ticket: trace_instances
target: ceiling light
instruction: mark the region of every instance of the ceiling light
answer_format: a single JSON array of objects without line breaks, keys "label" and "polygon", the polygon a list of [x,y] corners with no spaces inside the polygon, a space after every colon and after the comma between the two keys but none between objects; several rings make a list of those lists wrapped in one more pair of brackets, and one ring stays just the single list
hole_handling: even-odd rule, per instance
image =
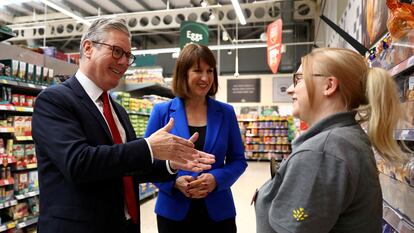
[{"label": "ceiling light", "polygon": [[201,1],[201,3],[200,3],[202,7],[207,7],[208,4],[207,1],[203,1],[205,0]]},{"label": "ceiling light", "polygon": [[231,1],[233,5],[233,7],[239,20],[242,25],[245,25],[246,24],[246,20],[244,16],[239,3],[238,0],[231,0]]},{"label": "ceiling light", "polygon": [[91,24],[90,22],[83,18],[65,9],[49,0],[40,0],[41,2],[50,7],[60,12],[77,20],[88,26],[92,25]]},{"label": "ceiling light", "polygon": [[228,33],[225,31],[223,31],[222,38],[223,41],[228,41],[229,39]]}]

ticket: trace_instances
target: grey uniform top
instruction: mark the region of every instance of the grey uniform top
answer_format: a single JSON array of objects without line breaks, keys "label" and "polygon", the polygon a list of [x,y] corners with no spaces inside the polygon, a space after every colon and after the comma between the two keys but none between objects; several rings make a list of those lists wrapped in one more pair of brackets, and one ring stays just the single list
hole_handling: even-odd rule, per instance
[{"label": "grey uniform top", "polygon": [[258,193],[255,206],[256,211],[257,233],[377,233],[381,233],[382,205],[382,195],[375,161],[371,145],[366,134],[354,118],[356,112],[347,112],[333,115],[320,121],[310,128],[293,142],[292,153],[286,161],[282,162],[281,166],[275,176],[261,187]]}]

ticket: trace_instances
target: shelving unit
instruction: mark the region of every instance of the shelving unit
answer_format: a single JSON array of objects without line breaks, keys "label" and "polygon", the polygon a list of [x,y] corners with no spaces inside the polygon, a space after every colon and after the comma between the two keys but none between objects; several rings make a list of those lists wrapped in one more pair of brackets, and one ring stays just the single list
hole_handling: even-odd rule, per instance
[{"label": "shelving unit", "polygon": [[[406,164],[399,167],[392,166],[381,160],[378,160],[377,163],[380,173],[379,177],[382,190],[384,203],[383,218],[387,224],[393,228],[397,233],[414,233],[414,186],[414,174],[410,174]],[[404,43],[411,43],[409,39],[402,38],[395,44],[388,45],[388,48],[381,47],[375,51],[382,51],[370,62],[374,65],[385,69],[395,78],[400,90],[400,99],[404,113],[404,118],[400,123],[398,127],[394,132],[394,137],[396,140],[409,142],[414,141],[414,110],[413,112],[414,102],[412,102],[411,91],[414,91],[412,80],[412,73],[414,70],[414,54],[410,47],[405,47]],[[374,47],[379,47],[385,45],[381,42],[390,38],[388,34],[381,38]],[[396,57],[397,52],[404,55],[405,60],[401,61],[400,57]]]},{"label": "shelving unit", "polygon": [[[162,67],[156,67],[153,68],[149,67],[145,68],[135,67],[130,67],[124,77],[116,88],[112,90],[112,95],[116,101],[124,107],[129,115],[130,120],[134,128],[137,137],[143,137],[145,132],[148,121],[153,105],[151,101],[142,99],[142,96],[147,95],[156,95],[169,98],[173,98],[174,96],[170,88],[167,86],[158,82],[152,82],[156,79],[161,81],[162,77]],[[141,201],[155,196],[158,190],[152,183],[144,183],[139,185],[139,196]],[[155,76],[148,75],[148,73],[154,74]]]},{"label": "shelving unit", "polygon": [[[7,213],[10,212],[10,208],[16,208],[16,212],[21,206],[25,206],[27,212],[22,214],[23,218],[9,216],[10,221],[0,225],[0,233],[15,228],[20,229],[37,223],[37,217],[32,214],[38,215],[38,207],[33,207],[37,211],[33,212],[32,203],[38,203],[39,190],[33,190],[33,184],[28,185],[31,181],[37,183],[37,164],[33,163],[22,164],[21,158],[26,156],[26,150],[29,146],[33,151],[29,153],[34,153],[34,147],[31,146],[33,142],[32,136],[26,133],[28,121],[25,126],[16,124],[16,118],[30,117],[33,112],[33,107],[29,106],[20,106],[12,104],[10,96],[14,93],[21,95],[25,95],[35,96],[47,87],[45,86],[13,80],[13,78],[5,76],[0,76],[0,86],[4,92],[5,88],[10,89],[10,93],[3,93],[2,97],[7,96],[7,99],[2,99],[0,106],[0,113],[4,120],[7,118],[7,125],[0,126],[0,135],[2,140],[4,140],[4,153],[9,156],[3,156],[0,160],[1,167],[5,169],[4,164],[7,164],[7,169],[10,169],[10,173],[11,177],[4,179],[0,179],[0,188],[5,189],[8,195],[0,197],[0,211],[3,211],[4,216],[8,216]],[[20,145],[22,150],[18,152],[13,151]],[[6,145],[6,142],[12,141],[12,145]],[[26,178],[27,184],[20,183]],[[9,117],[13,119],[13,123],[9,123]],[[15,156],[19,156],[18,161]],[[33,158],[36,155],[32,154]],[[5,163],[4,159],[8,160]],[[33,176],[36,180],[33,180]]]},{"label": "shelving unit", "polygon": [[251,118],[246,118],[239,115],[238,119],[243,141],[245,146],[245,155],[248,160],[269,161],[273,157],[277,162],[288,156],[291,150],[289,136],[289,124],[288,117],[271,116]]}]

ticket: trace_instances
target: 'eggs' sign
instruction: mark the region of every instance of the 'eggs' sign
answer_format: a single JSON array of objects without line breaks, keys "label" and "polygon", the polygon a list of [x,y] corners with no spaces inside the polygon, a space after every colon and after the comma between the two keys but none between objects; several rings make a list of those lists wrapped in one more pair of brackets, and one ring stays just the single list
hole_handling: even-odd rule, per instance
[{"label": "'eggs' sign", "polygon": [[182,48],[188,43],[196,43],[204,45],[208,45],[208,38],[209,36],[208,29],[207,25],[201,23],[197,23],[192,21],[184,21],[181,23],[180,30],[180,48]]}]

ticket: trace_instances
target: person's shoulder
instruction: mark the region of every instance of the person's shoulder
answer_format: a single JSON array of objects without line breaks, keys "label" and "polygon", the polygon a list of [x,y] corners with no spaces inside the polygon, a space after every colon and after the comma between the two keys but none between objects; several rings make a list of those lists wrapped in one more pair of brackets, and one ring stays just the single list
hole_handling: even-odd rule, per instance
[{"label": "person's shoulder", "polygon": [[211,103],[219,108],[220,108],[227,112],[234,112],[234,107],[231,105],[230,104],[219,101],[212,98],[210,98]]},{"label": "person's shoulder", "polygon": [[47,96],[53,96],[53,98],[58,98],[59,96],[63,96],[62,97],[70,93],[70,89],[67,83],[66,82],[68,81],[65,81],[65,82],[48,87],[41,92],[37,97],[37,98]]}]

